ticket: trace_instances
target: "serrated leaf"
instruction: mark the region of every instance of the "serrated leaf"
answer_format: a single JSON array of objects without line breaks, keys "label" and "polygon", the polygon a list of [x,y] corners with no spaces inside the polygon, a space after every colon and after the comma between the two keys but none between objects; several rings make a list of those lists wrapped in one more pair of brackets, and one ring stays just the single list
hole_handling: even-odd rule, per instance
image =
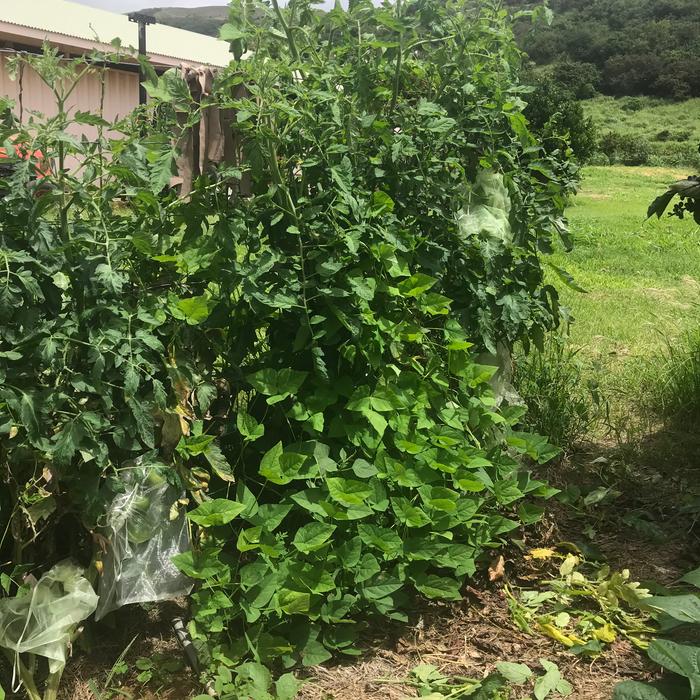
[{"label": "serrated leaf", "polygon": [[397,286],[398,290],[403,296],[410,297],[417,297],[430,289],[437,283],[436,279],[423,273],[417,273],[412,275],[407,279],[400,282]]},{"label": "serrated leaf", "polygon": [[308,372],[299,371],[286,368],[279,370],[266,368],[247,376],[248,380],[255,389],[261,393],[268,396],[280,396],[285,397],[298,391],[308,375]]},{"label": "serrated leaf", "polygon": [[104,288],[116,295],[122,294],[124,285],[126,278],[123,274],[116,271],[110,264],[104,263],[99,263],[95,269],[95,277]]},{"label": "serrated leaf", "polygon": [[210,300],[206,295],[194,296],[196,297],[181,298],[177,300],[176,307],[186,322],[190,325],[197,325],[206,320],[209,316],[211,311]]},{"label": "serrated leaf", "polygon": [[39,437],[39,426],[35,411],[34,400],[31,394],[23,393],[20,400],[20,418],[31,442],[35,442]]},{"label": "serrated leaf", "polygon": [[66,465],[70,463],[77,451],[81,440],[83,436],[83,430],[77,421],[71,421],[65,425],[59,433],[54,437],[54,445],[53,456],[55,461],[61,465]]}]

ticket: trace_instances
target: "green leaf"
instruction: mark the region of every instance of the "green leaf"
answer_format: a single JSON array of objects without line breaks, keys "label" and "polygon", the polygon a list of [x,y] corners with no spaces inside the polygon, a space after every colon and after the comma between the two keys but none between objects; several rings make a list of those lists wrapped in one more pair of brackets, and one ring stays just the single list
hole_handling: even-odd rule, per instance
[{"label": "green leaf", "polygon": [[297,532],[292,543],[298,550],[304,553],[309,553],[317,550],[325,546],[333,533],[337,529],[335,525],[317,522],[312,522],[300,528]]},{"label": "green leaf", "polygon": [[459,493],[450,489],[443,487],[435,487],[423,486],[418,489],[420,495],[426,507],[445,512],[454,512],[457,507],[457,502],[460,498]]},{"label": "green leaf", "polygon": [[662,596],[650,597],[643,600],[644,606],[649,607],[657,611],[665,613],[676,620],[686,623],[700,623],[700,597],[693,594],[685,594],[687,595],[669,596]]},{"label": "green leaf", "polygon": [[34,400],[30,394],[22,393],[20,401],[20,418],[24,427],[26,430],[30,441],[33,445],[39,438],[39,426],[35,411]]},{"label": "green leaf", "polygon": [[685,574],[679,581],[690,584],[697,588],[700,588],[700,567],[696,568],[696,569]]},{"label": "green leaf", "polygon": [[217,498],[203,503],[194,510],[186,514],[189,519],[203,527],[213,527],[225,525],[230,522],[242,513],[246,508],[245,504],[221,498]]},{"label": "green leaf", "polygon": [[307,643],[302,652],[302,665],[307,667],[318,665],[332,658],[332,654],[319,642],[316,640],[312,640]]},{"label": "green leaf", "polygon": [[[294,480],[300,478],[308,478],[312,474],[307,470],[302,472],[302,468],[312,463],[308,455],[291,452],[285,452],[280,441],[261,458],[259,473],[270,481],[281,485],[289,483]],[[318,468],[315,464],[313,471],[318,473]]]},{"label": "green leaf", "polygon": [[427,515],[421,508],[414,506],[405,497],[392,497],[390,500],[393,509],[399,521],[411,527],[419,528],[429,523],[430,519]]},{"label": "green leaf", "polygon": [[370,478],[378,474],[378,470],[375,465],[371,464],[363,459],[356,459],[352,465],[352,470],[357,477],[363,479]]},{"label": "green leaf", "polygon": [[124,284],[126,280],[124,275],[114,270],[111,264],[101,263],[95,267],[95,276],[102,286],[110,292],[116,295],[122,294]]},{"label": "green leaf", "polygon": [[655,639],[650,644],[648,650],[649,658],[670,671],[688,679],[690,684],[690,700],[697,700],[700,696],[700,646],[689,644],[681,644],[669,640]]},{"label": "green leaf", "polygon": [[413,581],[416,588],[427,597],[431,598],[451,600],[461,600],[462,597],[460,592],[461,586],[460,581],[449,577],[439,576],[432,574],[427,575],[422,574],[414,577]]},{"label": "green leaf", "polygon": [[372,489],[367,483],[338,477],[326,478],[326,482],[331,498],[342,505],[347,506],[362,505],[372,493]]},{"label": "green leaf", "polygon": [[207,548],[198,552],[190,551],[179,554],[172,557],[172,561],[175,566],[186,575],[192,578],[204,580],[212,579],[228,571],[228,567],[219,560],[218,555],[220,551],[218,548]]},{"label": "green leaf", "polygon": [[402,542],[399,536],[391,529],[374,525],[360,524],[358,527],[358,533],[364,544],[378,549],[386,554],[390,558],[397,556],[402,546]]},{"label": "green leaf", "polygon": [[70,463],[77,451],[84,432],[76,419],[66,424],[59,433],[55,436],[54,441],[55,442],[53,454],[55,460],[58,464],[65,465]]},{"label": "green leaf", "polygon": [[394,211],[395,203],[388,194],[381,190],[377,190],[372,193],[371,208],[372,216],[380,216],[384,214],[391,213]]},{"label": "green leaf", "polygon": [[249,442],[253,442],[263,436],[265,432],[265,426],[257,422],[255,418],[242,409],[237,413],[236,420],[237,428],[242,436]]},{"label": "green leaf", "polygon": [[279,677],[275,682],[275,690],[276,700],[294,700],[297,698],[301,685],[301,684],[292,673],[286,673]]},{"label": "green leaf", "polygon": [[382,437],[388,424],[382,415],[370,409],[366,409],[361,412],[365,416],[379,436]]},{"label": "green leaf", "polygon": [[281,589],[278,594],[279,607],[286,613],[290,615],[309,612],[311,596],[308,592],[303,592],[287,589]]},{"label": "green leaf", "polygon": [[230,23],[224,23],[219,30],[219,39],[224,41],[231,42],[243,39],[246,37],[245,32],[238,27]]},{"label": "green leaf", "polygon": [[308,375],[308,372],[299,371],[285,368],[280,370],[266,368],[255,373],[247,376],[248,381],[259,392],[270,397],[267,399],[267,403],[272,405],[284,399],[298,391]]},{"label": "green leaf", "polygon": [[[545,659],[540,659],[541,664],[545,670],[545,674],[535,680],[534,693],[536,700],[544,700],[551,692],[562,692],[557,689],[563,679],[557,665]],[[563,686],[564,694],[568,694],[566,686]]]},{"label": "green leaf", "polygon": [[659,690],[653,686],[636,681],[623,681],[615,686],[613,691],[612,700],[669,700],[669,698]]},{"label": "green leaf", "polygon": [[416,273],[407,279],[402,281],[398,285],[398,289],[401,295],[408,297],[417,297],[430,289],[437,283],[436,279],[423,273]]},{"label": "green leaf", "polygon": [[522,663],[500,662],[496,664],[496,668],[501,675],[509,682],[518,685],[522,685],[529,679],[532,677],[533,673],[529,667]]},{"label": "green leaf", "polygon": [[190,325],[197,325],[203,322],[209,317],[211,310],[211,301],[205,294],[199,296],[179,299],[176,304],[176,308],[180,313],[182,318]]},{"label": "green leaf", "polygon": [[355,575],[355,580],[357,583],[361,583],[371,578],[376,574],[380,572],[381,568],[377,559],[372,553],[366,553],[360,561],[357,567]]}]

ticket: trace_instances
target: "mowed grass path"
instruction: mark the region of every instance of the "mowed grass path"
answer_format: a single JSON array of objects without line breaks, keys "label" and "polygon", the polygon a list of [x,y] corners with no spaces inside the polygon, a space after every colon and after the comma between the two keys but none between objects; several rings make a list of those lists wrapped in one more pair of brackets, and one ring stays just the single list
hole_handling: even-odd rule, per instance
[{"label": "mowed grass path", "polygon": [[581,190],[567,212],[575,243],[574,252],[553,254],[551,262],[567,270],[588,293],[582,294],[565,287],[557,280],[564,303],[570,308],[575,320],[571,327],[572,341],[591,356],[605,356],[622,361],[635,358],[648,358],[666,343],[680,337],[700,323],[700,227],[689,218],[682,221],[667,217],[645,221],[647,205],[673,181],[685,177],[689,173],[662,168],[610,166],[585,168]]}]

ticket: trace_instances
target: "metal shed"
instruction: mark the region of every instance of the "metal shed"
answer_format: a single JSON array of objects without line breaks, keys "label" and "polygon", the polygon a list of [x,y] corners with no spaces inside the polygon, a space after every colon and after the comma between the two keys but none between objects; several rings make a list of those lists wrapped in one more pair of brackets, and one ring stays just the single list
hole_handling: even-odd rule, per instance
[{"label": "metal shed", "polygon": [[[80,56],[95,50],[107,52],[113,50],[109,43],[117,37],[128,50],[118,64],[111,64],[106,74],[103,116],[110,121],[124,116],[139,104],[139,83],[137,56],[138,26],[126,16],[64,0],[3,0],[0,4],[0,94],[14,100],[23,111],[33,110],[52,115],[53,101],[49,90],[32,71],[25,71],[21,81],[10,80],[6,66],[7,57],[17,51],[39,51],[44,41],[55,47],[67,56]],[[148,55],[155,68],[161,69],[188,64],[196,66],[222,67],[228,64],[231,57],[227,43],[211,37],[168,26],[156,24],[148,27]],[[101,102],[101,85],[98,77],[88,74],[74,92],[72,107],[82,111],[96,111]]]}]

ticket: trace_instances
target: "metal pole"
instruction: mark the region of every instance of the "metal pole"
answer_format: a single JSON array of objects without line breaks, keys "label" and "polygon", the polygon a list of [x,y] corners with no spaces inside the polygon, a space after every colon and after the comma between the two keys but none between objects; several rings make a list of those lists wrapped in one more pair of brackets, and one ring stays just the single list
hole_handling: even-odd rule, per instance
[{"label": "metal pole", "polygon": [[[138,50],[139,56],[145,58],[147,54],[146,27],[156,22],[155,17],[141,13],[133,12],[128,15],[129,20],[138,24]],[[147,94],[143,84],[146,80],[146,76],[142,66],[140,64],[139,71],[139,105],[145,105],[147,101]]]},{"label": "metal pole", "polygon": [[[147,55],[146,34],[146,24],[143,22],[139,22],[139,44],[138,48],[140,56],[144,57]],[[147,94],[143,84],[146,78],[143,68],[140,65],[139,72],[139,105],[145,105],[147,100]]]}]

